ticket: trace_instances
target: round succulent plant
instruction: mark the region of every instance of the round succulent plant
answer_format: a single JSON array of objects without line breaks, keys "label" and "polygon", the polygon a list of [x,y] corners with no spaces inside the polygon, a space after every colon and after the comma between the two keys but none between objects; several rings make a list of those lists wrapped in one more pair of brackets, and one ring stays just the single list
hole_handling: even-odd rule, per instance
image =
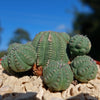
[{"label": "round succulent plant", "polygon": [[11,45],[10,48],[8,52],[7,57],[8,58],[4,59],[8,61],[8,67],[6,66],[7,64],[6,65],[2,63],[2,65],[4,68],[4,69],[8,71],[9,70],[11,70],[15,72],[23,72],[27,71],[31,69],[36,60],[36,58],[37,56],[35,51],[32,45],[28,45],[20,44],[18,46],[18,43],[16,47],[15,45],[17,44],[14,45],[14,43],[12,47]]},{"label": "round succulent plant", "polygon": [[50,31],[46,31],[44,32],[40,32],[40,33],[36,35],[37,36],[33,39],[32,44],[35,49],[37,53],[37,65],[40,66],[45,66],[47,64],[48,60],[63,60],[64,62],[68,62],[69,60],[69,59],[66,52],[66,48],[67,44],[66,42],[60,34],[61,34],[61,33]]},{"label": "round succulent plant", "polygon": [[88,53],[89,53],[89,52],[91,48],[91,43],[88,37],[81,35],[76,35],[72,37],[71,38],[69,42],[69,46],[71,55],[74,56],[80,55],[84,55]]},{"label": "round succulent plant", "polygon": [[48,65],[44,67],[43,72],[43,76],[44,82],[48,87],[51,91],[60,91],[64,90],[68,88],[73,79],[73,74],[69,65],[61,61],[50,61]]},{"label": "round succulent plant", "polygon": [[97,73],[97,68],[96,64],[92,58],[86,55],[82,55],[84,56],[79,56],[75,57],[71,64],[72,70],[74,74],[74,76],[78,81],[83,82],[88,82],[90,80],[95,78]]}]

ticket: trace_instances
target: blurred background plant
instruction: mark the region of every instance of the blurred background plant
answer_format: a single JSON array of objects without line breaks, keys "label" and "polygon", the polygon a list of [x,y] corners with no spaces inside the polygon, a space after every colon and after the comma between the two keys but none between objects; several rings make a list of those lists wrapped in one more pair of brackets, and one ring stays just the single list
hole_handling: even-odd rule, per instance
[{"label": "blurred background plant", "polygon": [[85,35],[91,40],[92,44],[92,48],[90,54],[94,59],[100,60],[100,49],[99,45],[100,41],[100,0],[81,0],[82,3],[91,7],[93,12],[91,14],[89,13],[90,14],[84,13],[77,13],[76,18],[73,24],[74,26],[74,33],[77,33]]},{"label": "blurred background plant", "polygon": [[[8,44],[8,46],[13,43],[25,43],[29,41],[31,41],[29,33],[26,30],[19,28],[17,30],[15,30],[14,35],[11,39]],[[5,55],[7,54],[7,50],[2,50],[2,51],[0,51],[0,58],[2,58]],[[0,44],[1,44],[1,37],[0,37]],[[2,28],[0,28],[1,30],[0,31],[2,31]],[[1,34],[1,32],[0,33]],[[0,36],[1,36],[1,35]]]},{"label": "blurred background plant", "polygon": [[[92,43],[92,48],[89,54],[92,57],[96,60],[99,60],[100,62],[100,49],[99,45],[100,41],[100,21],[100,0],[66,0],[68,1],[62,0],[56,1],[51,0],[47,2],[46,0],[43,0],[43,3],[41,0],[40,2],[36,2],[36,7],[38,6],[38,9],[34,9],[33,3],[31,7],[28,6],[27,8],[28,10],[28,7],[37,12],[38,12],[39,9],[40,11],[39,15],[30,15],[33,16],[32,21],[28,20],[28,22],[35,23],[35,28],[30,28],[33,32],[31,33],[27,31],[27,28],[18,28],[17,26],[16,30],[13,31],[13,34],[9,41],[7,43],[8,47],[11,43],[17,42],[18,43],[24,43],[30,41],[34,38],[35,34],[32,34],[35,33],[37,33],[41,31],[47,31],[47,29],[54,31],[56,31],[60,32],[64,31],[68,33],[72,36],[76,34],[82,34],[88,36]],[[0,45],[4,43],[2,42],[5,41],[1,36],[2,35],[4,30],[6,30],[4,26],[3,28],[0,21]],[[62,9],[64,5],[65,7],[66,12],[67,18],[65,18],[62,14]],[[7,49],[1,49],[0,52],[0,58],[5,54]],[[84,7],[81,6],[87,6],[92,11],[85,10],[87,11],[84,11]],[[27,14],[21,17],[23,18],[18,21],[25,19],[27,15],[30,20],[30,16]],[[27,1],[22,2],[24,8],[25,3],[28,5],[28,2],[30,3],[29,1],[25,0]],[[25,12],[26,6],[25,8],[22,9],[22,11]],[[55,27],[55,30],[54,28],[50,28],[50,24],[53,27]],[[41,13],[46,13],[41,16],[40,12]],[[54,16],[50,16],[48,13],[52,14]],[[67,23],[66,26],[63,24],[64,22]],[[14,10],[18,9],[19,13],[21,11],[17,8]],[[37,25],[38,21],[41,24]],[[56,28],[57,23],[58,25],[60,22],[60,26],[59,24]],[[69,26],[70,28],[72,24],[72,28],[69,29]],[[33,18],[37,18],[39,18],[39,20]],[[71,14],[75,17],[70,16]],[[70,18],[72,18],[72,19],[70,22]],[[29,27],[27,24],[26,27]],[[21,4],[21,2],[20,1],[20,6]],[[42,6],[39,7],[39,5],[40,5]],[[44,9],[45,11],[45,12],[43,11]],[[21,14],[23,15],[25,13]],[[3,20],[1,19],[0,19],[1,21]],[[39,29],[40,27],[41,29],[41,30]],[[37,31],[34,30],[37,29]],[[59,8],[57,7],[60,6]],[[52,21],[50,20],[53,19]],[[13,0],[9,0],[11,1]],[[45,4],[45,8],[44,6]],[[22,8],[22,6],[20,7]],[[51,7],[52,5],[52,9]],[[20,27],[20,25],[18,26]],[[32,25],[30,26],[32,27]],[[19,6],[19,3],[18,4]],[[17,12],[16,13],[17,15]],[[12,20],[13,22],[13,19]],[[41,20],[42,19],[44,20]]]},{"label": "blurred background plant", "polygon": [[14,35],[11,39],[9,43],[9,45],[13,43],[23,43],[29,41],[31,41],[29,34],[26,30],[20,28],[18,29],[14,32]]},{"label": "blurred background plant", "polygon": [[0,52],[0,58],[1,58],[5,55],[7,55],[7,50],[3,50],[1,51]]}]

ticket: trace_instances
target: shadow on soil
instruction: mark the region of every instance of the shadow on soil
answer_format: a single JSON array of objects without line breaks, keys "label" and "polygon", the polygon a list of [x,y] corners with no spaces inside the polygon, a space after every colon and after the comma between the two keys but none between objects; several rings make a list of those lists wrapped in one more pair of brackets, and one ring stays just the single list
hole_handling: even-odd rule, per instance
[{"label": "shadow on soil", "polygon": [[13,92],[15,93],[8,93],[1,96],[0,94],[0,100],[41,100],[36,97],[37,93],[35,92],[31,92],[23,93],[19,93]]},{"label": "shadow on soil", "polygon": [[33,76],[33,73],[32,68],[31,70],[24,72],[20,72],[16,73],[18,72],[10,73],[9,73],[5,70],[2,71],[2,73],[4,73],[10,76],[14,76],[19,78],[25,76]]},{"label": "shadow on soil", "polygon": [[87,93],[80,93],[80,94],[73,97],[68,98],[67,100],[100,100],[97,98],[92,96]]},{"label": "shadow on soil", "polygon": [[[1,96],[0,94],[0,100],[41,100],[35,96],[38,94],[35,92],[28,92],[26,93],[9,93]],[[89,95],[90,94],[84,93],[82,93],[78,95],[67,99],[66,100],[99,100],[99,99]],[[55,99],[58,100],[63,100],[65,99]],[[42,100],[44,100],[43,97]],[[48,98],[46,99],[48,100]],[[51,98],[50,100],[52,100]]]}]

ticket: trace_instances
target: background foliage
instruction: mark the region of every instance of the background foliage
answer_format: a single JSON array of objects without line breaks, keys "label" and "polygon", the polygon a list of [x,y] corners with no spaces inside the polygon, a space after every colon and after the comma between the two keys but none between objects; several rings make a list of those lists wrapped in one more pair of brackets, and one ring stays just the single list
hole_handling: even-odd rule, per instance
[{"label": "background foliage", "polygon": [[81,2],[88,5],[92,8],[93,12],[92,14],[82,13],[78,13],[73,25],[74,25],[74,32],[77,33],[81,34],[86,35],[88,36],[92,43],[92,48],[90,54],[94,59],[99,60],[100,60],[100,49],[99,45],[100,41],[100,0],[81,0]]}]

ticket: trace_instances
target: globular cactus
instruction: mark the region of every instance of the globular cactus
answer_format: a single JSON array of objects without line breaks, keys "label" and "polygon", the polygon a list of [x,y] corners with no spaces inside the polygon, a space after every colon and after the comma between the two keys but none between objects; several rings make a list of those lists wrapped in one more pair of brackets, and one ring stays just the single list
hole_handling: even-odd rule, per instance
[{"label": "globular cactus", "polygon": [[67,63],[69,60],[69,59],[66,52],[66,45],[67,47],[65,40],[59,35],[60,33],[55,32],[51,31],[47,31],[45,32],[41,32],[38,34],[37,34],[32,43],[32,44],[35,49],[37,53],[37,65],[40,66],[45,66],[47,64],[48,60],[62,60]]},{"label": "globular cactus", "polygon": [[[3,63],[1,63],[5,70],[10,70],[11,68],[12,71],[17,72],[24,72],[30,70],[35,62],[37,57],[36,53],[32,45],[28,45],[20,44],[18,45],[17,43],[17,46],[12,46],[12,50],[10,45],[10,49],[7,55],[8,67],[6,67]],[[10,68],[8,69],[6,68]]]},{"label": "globular cactus", "polygon": [[71,64],[72,70],[76,79],[81,82],[88,82],[90,80],[95,78],[97,73],[97,68],[96,64],[91,57],[90,57],[86,55],[82,56],[78,56],[75,58],[74,59]]},{"label": "globular cactus", "polygon": [[69,46],[71,55],[74,56],[78,56],[76,55],[80,56],[78,55],[84,55],[88,53],[89,53],[89,52],[91,48],[91,43],[88,37],[81,35],[76,35],[72,37],[71,38],[69,42]]},{"label": "globular cactus", "polygon": [[70,66],[62,61],[50,61],[47,66],[44,67],[43,72],[43,78],[44,82],[48,87],[51,91],[60,91],[64,90],[68,88],[73,79],[73,74],[71,70]]}]

